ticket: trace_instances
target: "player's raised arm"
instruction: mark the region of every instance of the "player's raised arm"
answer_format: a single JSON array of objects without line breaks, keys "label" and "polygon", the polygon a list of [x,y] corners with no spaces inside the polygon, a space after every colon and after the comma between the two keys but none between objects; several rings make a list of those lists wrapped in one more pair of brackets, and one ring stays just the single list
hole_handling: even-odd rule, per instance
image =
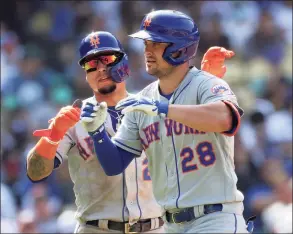
[{"label": "player's raised arm", "polygon": [[[123,110],[122,113],[126,113],[132,111],[141,111],[153,116],[162,114],[170,119],[174,120],[187,126],[205,132],[212,132],[227,133],[227,135],[234,135],[240,123],[240,118],[242,114],[242,110],[238,107],[236,99],[228,84],[224,81],[215,77],[222,78],[226,72],[226,68],[224,63],[225,59],[234,56],[234,52],[221,47],[211,47],[205,54],[202,63],[202,70],[208,72],[215,76],[210,76],[206,74],[199,75],[197,79],[201,79],[203,83],[198,86],[199,98],[199,103],[196,103],[189,105],[176,104],[176,102],[162,102],[158,101],[154,102],[144,97],[134,97],[123,100],[115,107],[118,109]],[[186,85],[185,93],[189,93],[190,97],[186,97],[190,100],[194,99],[195,90],[188,90],[188,85]],[[233,99],[233,102],[228,102],[229,99]],[[176,100],[176,91],[174,94]],[[206,100],[201,100],[202,98]]]},{"label": "player's raised arm", "polygon": [[209,132],[222,132],[229,131],[232,127],[232,120],[233,120],[231,111],[229,107],[221,101],[216,102],[207,104],[199,105],[170,105],[167,117],[185,125],[192,128],[196,129],[200,131]]},{"label": "player's raised arm", "polygon": [[73,106],[69,106],[62,108],[56,116],[50,121],[50,125],[48,129],[38,130],[34,132],[34,136],[41,136],[41,138],[33,148],[29,152],[27,156],[27,174],[29,178],[33,181],[38,181],[50,175],[54,167],[54,161],[56,153],[59,143],[62,139],[67,131],[79,121],[80,115],[80,108],[77,106],[81,106],[81,103],[75,104],[74,102]]},{"label": "player's raised arm", "polygon": [[[209,132],[226,132],[232,129],[234,124],[236,124],[232,122],[239,122],[237,113],[235,106],[219,101],[203,105],[194,106],[194,105],[187,106],[177,105],[170,105],[168,113],[168,118],[172,119],[192,128],[202,131]],[[215,46],[210,48],[205,54],[202,60],[201,67],[202,70],[210,73],[222,79],[226,72],[226,67],[224,63],[226,58],[230,58],[236,54],[232,51],[227,50],[224,48]],[[223,87],[226,87],[229,95],[230,95],[230,89],[227,84],[223,83]],[[211,96],[216,93],[211,92]],[[212,91],[213,87],[210,87]],[[223,97],[226,95],[224,93]]]},{"label": "player's raised arm", "polygon": [[[240,123],[240,118],[243,112],[237,105],[237,101],[231,101],[232,99],[236,99],[226,82],[217,78],[213,78],[218,82],[224,83],[224,85],[219,84],[215,85],[215,90],[221,87],[225,89],[227,96],[221,94],[217,95],[218,90],[214,95],[208,94],[211,98],[201,102],[205,104],[193,105],[169,104],[168,102],[154,101],[146,97],[138,97],[140,96],[124,99],[117,104],[116,109],[121,110],[123,114],[133,111],[140,111],[152,116],[160,115],[176,121],[194,129],[206,132],[212,132],[227,133],[227,135],[235,135]],[[213,92],[212,89],[206,89],[203,93],[209,92]]]}]

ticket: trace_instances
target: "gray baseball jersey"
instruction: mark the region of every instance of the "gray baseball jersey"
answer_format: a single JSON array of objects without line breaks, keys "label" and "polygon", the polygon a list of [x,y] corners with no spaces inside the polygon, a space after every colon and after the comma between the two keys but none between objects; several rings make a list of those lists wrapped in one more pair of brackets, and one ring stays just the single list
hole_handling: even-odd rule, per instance
[{"label": "gray baseball jersey", "polygon": [[[148,171],[148,164],[144,153],[142,153],[142,157],[135,160],[131,163],[123,174],[115,176],[107,176],[101,166],[94,152],[94,146],[91,138],[79,121],[75,126],[68,130],[65,136],[60,143],[57,152],[56,157],[61,163],[68,158],[69,173],[74,184],[74,191],[76,199],[76,204],[77,208],[76,217],[81,220],[86,220],[107,219],[117,221],[129,221],[133,223],[140,219],[146,219],[158,217],[162,216],[162,210],[156,202],[153,196],[151,180]],[[116,130],[118,114],[109,111],[105,126],[107,131],[110,136],[114,135]],[[87,100],[95,97],[92,97],[83,101],[84,105]]]},{"label": "gray baseball jersey", "polygon": [[[145,150],[149,163],[149,169],[153,182],[154,195],[158,203],[167,210],[178,208],[192,207],[198,205],[243,201],[244,197],[242,193],[236,188],[237,178],[234,168],[234,137],[220,133],[199,131],[183,125],[170,119],[157,116],[153,117],[140,112],[130,112],[125,115],[121,125],[113,140],[116,145],[139,156],[142,150]],[[171,96],[169,103],[187,105],[196,105],[209,103],[221,100],[226,100],[232,102],[238,109],[241,115],[242,110],[238,107],[237,100],[229,86],[225,81],[193,67]],[[168,101],[168,99],[159,94],[158,81],[155,81],[140,92],[138,95],[145,96],[155,100],[164,101]]]}]

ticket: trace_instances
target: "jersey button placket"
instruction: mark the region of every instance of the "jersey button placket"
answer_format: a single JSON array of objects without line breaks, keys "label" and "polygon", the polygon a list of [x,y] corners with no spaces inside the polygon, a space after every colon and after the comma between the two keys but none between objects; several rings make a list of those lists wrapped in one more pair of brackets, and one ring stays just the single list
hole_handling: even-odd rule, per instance
[{"label": "jersey button placket", "polygon": [[167,204],[170,206],[170,205],[175,206],[174,200],[176,200],[177,196],[177,180],[176,175],[174,169],[176,167],[175,164],[175,159],[173,145],[172,140],[172,136],[169,136],[168,139],[168,144],[169,144],[167,153],[167,157],[166,159],[169,171],[168,180],[168,186],[167,188],[169,200],[171,197],[171,204]]},{"label": "jersey button placket", "polygon": [[166,138],[167,131],[166,133],[165,122],[165,118],[161,118],[160,121],[160,129],[162,129],[161,133],[160,131],[161,141],[161,154],[165,165],[166,177],[162,179],[161,184],[162,182],[162,186],[164,186],[164,193],[161,198],[163,202],[163,204],[167,204],[168,202],[168,196],[169,178],[169,164],[168,166],[169,155],[168,148],[167,148],[169,145],[169,140],[170,139]]},{"label": "jersey button placket", "polygon": [[[170,195],[172,202],[171,200],[171,204],[168,205],[176,206],[176,201],[178,194],[178,189],[176,171],[176,164],[175,157],[177,156],[177,161],[178,159],[178,155],[174,155],[174,151],[175,151],[172,139],[172,136],[174,140],[176,143],[176,135],[174,135],[173,131],[174,131],[172,126],[172,131],[173,137],[172,135],[167,138],[169,138],[169,142],[168,151],[170,165],[169,168],[173,168],[169,171],[170,173],[169,180],[170,180],[168,188],[168,192]],[[176,91],[175,91],[170,100],[169,103],[174,103],[174,98]]]}]

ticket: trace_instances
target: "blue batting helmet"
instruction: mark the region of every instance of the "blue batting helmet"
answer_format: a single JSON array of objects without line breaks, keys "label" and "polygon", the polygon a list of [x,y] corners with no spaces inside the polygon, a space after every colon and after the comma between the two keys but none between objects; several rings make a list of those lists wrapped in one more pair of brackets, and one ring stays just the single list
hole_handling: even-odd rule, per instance
[{"label": "blue batting helmet", "polygon": [[[191,59],[195,57],[198,45],[200,39],[200,35],[197,27],[192,18],[181,12],[173,10],[156,10],[158,11],[153,11],[146,15],[143,20],[140,27],[140,31],[133,34],[129,35],[131,37],[158,42],[163,42],[170,43],[170,46],[167,47],[163,54],[163,58],[171,65],[176,66],[182,64]],[[176,52],[180,52],[178,57],[173,58],[172,54]]]},{"label": "blue batting helmet", "polygon": [[119,58],[116,62],[108,66],[108,71],[112,79],[117,83],[121,82],[128,78],[130,73],[128,63],[128,57],[123,49],[121,44],[117,38],[109,32],[101,31],[96,31],[98,32],[93,32],[89,34],[84,38],[82,40],[79,49],[80,56],[79,65],[81,66],[90,58],[101,55],[106,54],[116,54]]}]

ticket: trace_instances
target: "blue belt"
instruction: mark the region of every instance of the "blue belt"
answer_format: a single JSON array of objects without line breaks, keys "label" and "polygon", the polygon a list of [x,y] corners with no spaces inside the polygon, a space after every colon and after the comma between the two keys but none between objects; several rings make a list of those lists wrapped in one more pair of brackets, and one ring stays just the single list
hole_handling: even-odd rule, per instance
[{"label": "blue belt", "polygon": [[[197,218],[194,212],[194,207],[189,207],[191,208],[185,208],[173,213],[171,213],[167,211],[165,216],[168,223],[179,223],[188,222]],[[213,204],[209,205],[204,205],[204,215],[215,212],[222,211],[223,209],[223,205],[221,204]]]}]

